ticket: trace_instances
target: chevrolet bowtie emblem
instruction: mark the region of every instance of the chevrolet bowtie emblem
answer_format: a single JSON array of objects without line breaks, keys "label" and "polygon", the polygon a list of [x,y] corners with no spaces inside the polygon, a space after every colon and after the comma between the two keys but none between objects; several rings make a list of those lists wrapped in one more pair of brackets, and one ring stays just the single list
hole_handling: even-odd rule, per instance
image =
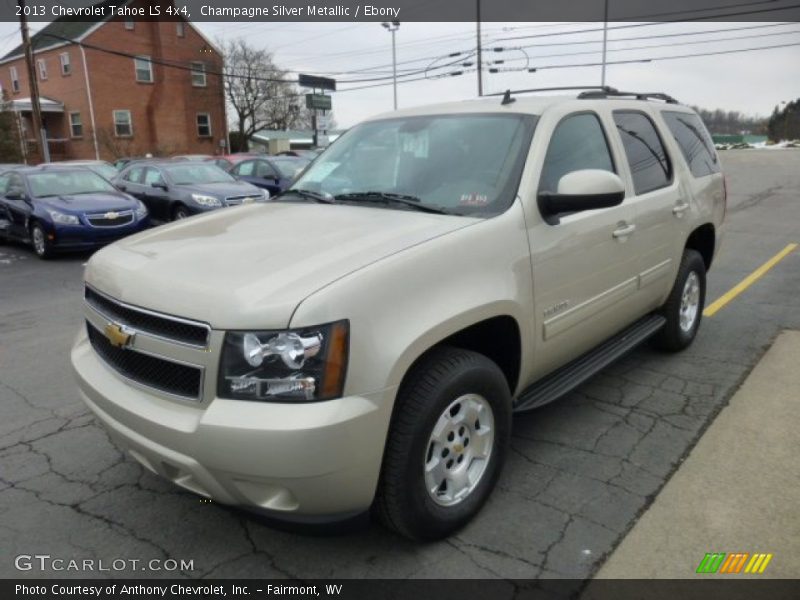
[{"label": "chevrolet bowtie emblem", "polygon": [[135,332],[123,325],[119,325],[115,323],[108,323],[104,330],[105,334],[112,346],[119,348],[124,348],[129,346],[133,340]]},{"label": "chevrolet bowtie emblem", "polygon": [[113,220],[118,218],[119,217],[119,213],[114,211],[110,211],[110,212],[105,213],[104,218],[106,219]]}]

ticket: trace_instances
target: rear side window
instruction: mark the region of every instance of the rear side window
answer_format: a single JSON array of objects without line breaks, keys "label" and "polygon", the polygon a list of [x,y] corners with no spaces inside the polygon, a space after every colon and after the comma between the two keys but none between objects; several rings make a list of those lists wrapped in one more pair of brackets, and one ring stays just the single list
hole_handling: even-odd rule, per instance
[{"label": "rear side window", "polygon": [[645,114],[638,112],[614,111],[613,116],[617,129],[622,140],[628,162],[630,167],[636,195],[640,195],[670,185],[672,178],[671,165],[663,144],[653,123]]},{"label": "rear side window", "polygon": [[693,176],[698,177],[720,172],[720,167],[717,155],[711,138],[702,121],[698,115],[680,112],[664,111],[662,115],[669,129],[679,146]]},{"label": "rear side window", "polygon": [[566,117],[557,126],[552,135],[543,166],[538,192],[547,192],[556,193],[559,180],[565,175],[574,171],[586,169],[598,169],[615,172],[613,162],[602,126],[597,116],[590,113],[581,113]]}]

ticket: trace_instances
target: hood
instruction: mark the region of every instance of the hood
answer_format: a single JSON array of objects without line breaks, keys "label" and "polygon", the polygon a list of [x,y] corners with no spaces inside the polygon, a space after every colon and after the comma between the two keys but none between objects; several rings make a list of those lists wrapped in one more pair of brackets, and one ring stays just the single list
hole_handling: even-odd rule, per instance
[{"label": "hood", "polygon": [[260,196],[261,192],[259,188],[247,182],[237,180],[232,182],[213,183],[205,184],[195,184],[175,185],[175,187],[192,193],[205,194],[211,195],[215,197],[222,197],[238,195],[254,194]]},{"label": "hood", "polygon": [[135,199],[121,193],[104,192],[89,194],[65,195],[35,199],[38,204],[66,213],[98,213],[110,211],[122,211],[134,209],[139,205]]},{"label": "hood", "polygon": [[94,254],[86,270],[86,280],[99,290],[128,303],[178,316],[204,321],[219,329],[244,329],[285,327],[297,305],[309,295],[339,278],[407,248],[478,222],[478,219],[399,210],[342,205],[302,204],[273,202],[223,209],[145,232],[122,240]]}]

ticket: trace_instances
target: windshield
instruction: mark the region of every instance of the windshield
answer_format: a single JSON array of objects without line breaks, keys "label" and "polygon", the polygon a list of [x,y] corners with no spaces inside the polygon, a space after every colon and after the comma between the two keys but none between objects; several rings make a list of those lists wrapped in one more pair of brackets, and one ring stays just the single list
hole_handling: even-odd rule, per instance
[{"label": "windshield", "polygon": [[28,180],[32,195],[36,197],[98,193],[108,193],[116,191],[113,185],[97,174],[92,171],[82,169],[73,171],[53,171],[45,173],[28,175]]},{"label": "windshield", "polygon": [[234,178],[215,165],[211,164],[185,164],[178,166],[173,166],[165,167],[164,170],[172,182],[177,185],[209,184],[216,183],[227,183],[235,181]]},{"label": "windshield", "polygon": [[116,177],[119,173],[117,169],[113,166],[109,164],[103,163],[87,165],[87,168],[98,174],[106,179],[110,180]]},{"label": "windshield", "polygon": [[486,216],[503,212],[514,200],[536,120],[535,116],[516,114],[457,114],[398,118],[364,123],[350,130],[313,163],[292,187],[337,197],[368,192],[396,194],[418,199],[421,204],[453,213]]},{"label": "windshield", "polygon": [[282,177],[287,178],[292,178],[299,174],[311,161],[303,158],[287,158],[283,159],[276,158],[271,161]]}]

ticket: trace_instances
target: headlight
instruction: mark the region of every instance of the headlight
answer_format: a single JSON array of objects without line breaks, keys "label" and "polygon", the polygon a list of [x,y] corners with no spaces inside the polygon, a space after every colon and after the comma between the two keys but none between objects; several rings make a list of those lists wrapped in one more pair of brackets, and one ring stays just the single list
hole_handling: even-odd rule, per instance
[{"label": "headlight", "polygon": [[138,201],[138,205],[135,211],[135,215],[138,221],[144,218],[148,215],[147,207],[140,201]]},{"label": "headlight", "polygon": [[47,210],[51,217],[54,223],[63,224],[75,225],[79,224],[79,220],[77,216],[65,214],[54,210]]},{"label": "headlight", "polygon": [[218,385],[218,396],[222,398],[269,401],[320,401],[340,397],[343,390],[347,362],[349,338],[349,323],[345,320],[321,326],[283,331],[241,332],[230,332],[226,334],[222,352]]},{"label": "headlight", "polygon": [[207,207],[221,207],[222,205],[221,201],[218,198],[206,195],[198,194],[192,194],[191,196],[193,200],[202,206]]}]

